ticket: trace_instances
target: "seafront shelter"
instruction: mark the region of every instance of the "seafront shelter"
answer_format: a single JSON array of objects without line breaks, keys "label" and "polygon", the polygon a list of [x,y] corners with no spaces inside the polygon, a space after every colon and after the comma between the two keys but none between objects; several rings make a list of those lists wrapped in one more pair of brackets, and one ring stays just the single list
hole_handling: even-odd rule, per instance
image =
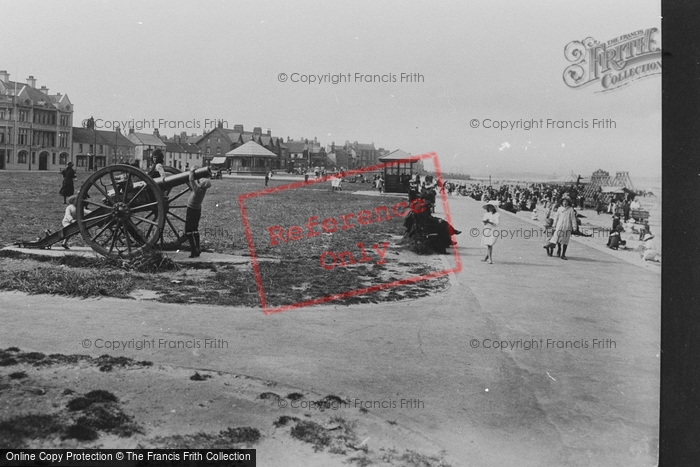
[{"label": "seafront shelter", "polygon": [[398,149],[385,156],[379,158],[380,162],[385,163],[383,176],[385,181],[385,192],[390,193],[408,193],[409,182],[413,175],[413,166],[417,161],[414,155],[411,161],[412,156],[404,151]]},{"label": "seafront shelter", "polygon": [[230,168],[238,174],[263,174],[269,172],[272,168],[277,166],[274,162],[278,159],[277,155],[253,141],[249,141],[241,146],[226,153],[226,157],[230,163]]}]

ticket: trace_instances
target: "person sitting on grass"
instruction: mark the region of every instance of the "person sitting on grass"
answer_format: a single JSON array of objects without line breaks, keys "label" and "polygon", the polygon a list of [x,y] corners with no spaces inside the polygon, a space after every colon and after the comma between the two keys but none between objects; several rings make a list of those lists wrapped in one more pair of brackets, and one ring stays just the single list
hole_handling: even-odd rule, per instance
[{"label": "person sitting on grass", "polygon": [[[78,195],[73,195],[67,198],[68,205],[65,210],[64,217],[62,221],[62,225],[64,228],[69,226],[77,221],[77,203]],[[64,249],[70,249],[68,245],[68,240],[69,239],[65,238],[61,245]],[[84,214],[89,214],[91,211],[84,209]]]},{"label": "person sitting on grass", "polygon": [[187,202],[187,206],[185,228],[185,233],[188,238],[191,253],[189,258],[199,257],[201,253],[200,236],[198,229],[199,223],[201,216],[201,206],[207,189],[211,187],[211,181],[207,178],[196,180],[194,177],[195,166],[190,169],[189,179],[192,190]]},{"label": "person sitting on grass", "polygon": [[[65,210],[64,217],[62,221],[62,225],[64,228],[69,226],[77,221],[77,210],[76,206],[78,197],[76,195],[72,195],[67,199],[68,205]],[[64,249],[69,249],[68,243],[68,239],[66,237],[61,245]]]},{"label": "person sitting on grass", "polygon": [[[457,230],[447,221],[432,215],[428,205],[428,201],[420,196],[416,190],[409,190],[409,203],[412,207],[404,221],[405,237],[411,238],[415,238],[417,233],[420,229],[429,236],[426,246],[437,253],[442,254],[447,254],[446,248],[456,244],[452,239],[452,235],[458,235],[462,232]],[[414,202],[419,199],[422,203]]]}]

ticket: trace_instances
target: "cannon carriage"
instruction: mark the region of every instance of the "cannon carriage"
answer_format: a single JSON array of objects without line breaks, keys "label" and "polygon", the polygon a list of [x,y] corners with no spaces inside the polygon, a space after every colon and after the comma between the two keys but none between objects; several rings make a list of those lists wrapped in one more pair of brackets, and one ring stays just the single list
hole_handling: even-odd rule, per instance
[{"label": "cannon carriage", "polygon": [[[154,179],[138,168],[123,163],[99,169],[84,182],[77,195],[77,221],[46,237],[28,242],[18,242],[18,246],[26,248],[47,248],[56,243],[79,234],[87,245],[103,256],[128,259],[140,256],[155,248],[163,250],[174,250],[186,241],[184,229],[186,212],[186,194],[191,191],[188,172],[182,172],[172,167],[165,167],[167,176]],[[211,178],[211,170],[206,167],[194,170],[194,179]]]}]

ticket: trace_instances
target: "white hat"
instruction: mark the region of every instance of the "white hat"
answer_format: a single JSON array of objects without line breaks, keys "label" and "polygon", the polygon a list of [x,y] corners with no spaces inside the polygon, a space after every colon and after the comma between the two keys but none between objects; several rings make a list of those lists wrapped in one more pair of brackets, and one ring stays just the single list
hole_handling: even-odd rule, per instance
[{"label": "white hat", "polygon": [[496,200],[492,200],[487,202],[482,206],[485,210],[489,205],[493,206],[496,211],[498,211],[500,202]]}]

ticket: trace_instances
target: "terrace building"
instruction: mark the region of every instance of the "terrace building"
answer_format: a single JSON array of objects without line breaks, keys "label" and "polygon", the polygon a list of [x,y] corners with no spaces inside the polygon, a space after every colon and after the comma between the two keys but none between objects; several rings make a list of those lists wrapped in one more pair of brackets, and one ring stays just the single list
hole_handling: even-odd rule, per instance
[{"label": "terrace building", "polygon": [[135,144],[131,141],[119,131],[110,131],[96,130],[87,128],[73,127],[73,133],[72,152],[76,171],[93,171],[105,166],[120,163],[128,163],[134,160],[135,156]]},{"label": "terrace building", "polygon": [[346,140],[345,146],[353,155],[357,167],[366,167],[375,165],[379,163],[378,152],[373,143],[368,144],[355,142],[353,144]]},{"label": "terrace building", "polygon": [[175,141],[166,140],[165,143],[166,147],[165,154],[165,165],[171,166],[180,170],[187,170],[193,166],[198,167],[203,167],[203,159],[201,151],[197,145],[185,142],[179,137],[175,137]]},{"label": "terrace building", "polygon": [[327,151],[327,157],[331,160],[332,164],[339,168],[342,167],[346,169],[353,168],[354,164],[351,152],[349,151],[343,146],[336,147],[334,141]]},{"label": "terrace building", "polygon": [[37,81],[32,75],[28,77],[25,83],[11,81],[8,72],[3,69],[0,73],[0,170],[57,170],[71,160],[70,156],[72,137],[73,106],[67,95],[49,93],[49,89],[43,86],[39,89],[35,86]]},{"label": "terrace building", "polygon": [[151,164],[151,154],[157,149],[161,149],[164,153],[166,150],[166,145],[160,138],[159,130],[155,129],[153,134],[135,132],[133,128],[129,128],[128,138],[134,145],[134,151],[135,159],[141,168],[148,168]]},{"label": "terrace building", "polygon": [[313,140],[303,138],[299,140],[292,140],[289,136],[283,144],[288,148],[288,157],[287,168],[290,172],[295,169],[305,170],[309,168],[318,167],[327,167],[329,164],[325,148],[323,148],[315,136]]}]

